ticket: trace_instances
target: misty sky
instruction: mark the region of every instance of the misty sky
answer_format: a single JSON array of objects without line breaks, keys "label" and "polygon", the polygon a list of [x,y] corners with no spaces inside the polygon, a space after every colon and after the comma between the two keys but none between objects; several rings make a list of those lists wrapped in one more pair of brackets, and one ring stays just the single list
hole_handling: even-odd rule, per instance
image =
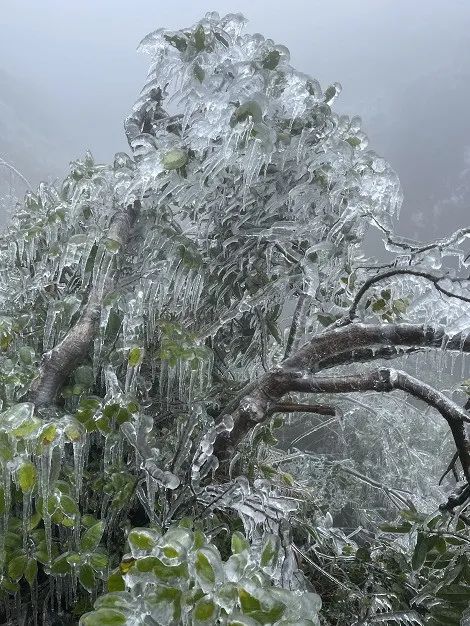
[{"label": "misty sky", "polygon": [[399,227],[400,233],[423,238],[435,237],[470,223],[470,0],[322,0],[230,0],[206,2],[191,0],[0,0],[0,157],[9,160],[36,184],[39,180],[61,178],[66,171],[68,162],[89,148],[98,160],[109,161],[116,151],[126,149],[122,123],[143,84],[148,60],[135,51],[144,34],[162,26],[172,28],[187,27],[209,10],[244,13],[249,20],[247,30],[260,33],[290,47],[293,65],[319,79],[323,86],[338,80],[344,87],[336,109],[362,118],[373,149],[389,160],[400,175],[406,198]]}]

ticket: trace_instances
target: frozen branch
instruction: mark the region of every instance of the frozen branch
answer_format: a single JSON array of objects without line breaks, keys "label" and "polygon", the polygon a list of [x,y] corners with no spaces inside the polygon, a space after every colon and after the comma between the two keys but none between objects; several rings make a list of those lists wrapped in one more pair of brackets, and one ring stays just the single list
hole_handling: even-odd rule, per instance
[{"label": "frozen branch", "polygon": [[276,404],[270,407],[267,412],[267,417],[275,413],[292,413],[296,412],[307,413],[314,413],[319,415],[336,416],[335,408],[330,406],[321,404],[308,404],[286,403],[279,403],[281,404]]},{"label": "frozen branch", "polygon": [[374,350],[400,348],[414,349],[446,346],[446,350],[470,351],[470,337],[465,333],[458,333],[452,336],[447,335],[444,328],[413,324],[369,324],[358,323],[334,328],[314,337],[280,366],[268,372],[249,387],[237,404],[230,407],[230,413],[234,421],[234,427],[230,433],[222,433],[215,442],[215,452],[221,462],[231,458],[236,447],[247,433],[257,424],[265,420],[270,406],[279,403],[283,396],[291,391],[340,393],[359,391],[389,391],[400,389],[423,400],[438,410],[449,423],[466,476],[470,477],[470,454],[464,424],[470,420],[464,411],[440,392],[402,372],[391,377],[392,370],[382,369],[362,376],[317,378],[311,375],[320,371],[325,364],[332,366],[332,361],[346,354],[352,359],[356,349],[363,359],[371,349],[370,356],[374,358]]},{"label": "frozen branch", "polygon": [[[86,357],[95,337],[101,313],[101,307],[104,296],[113,289],[116,278],[112,275],[104,286],[95,284],[91,288],[87,302],[80,317],[59,344],[48,352],[44,354],[37,378],[33,382],[29,394],[29,400],[37,406],[45,406],[53,403],[58,392],[70,374]],[[108,238],[118,242],[124,249],[141,204],[137,201],[117,213],[113,219],[108,234]]]},{"label": "frozen branch", "polygon": [[31,190],[32,186],[29,180],[16,168],[8,162],[1,158],[0,159],[0,166],[2,166],[8,169],[9,170],[14,174]]},{"label": "frozen branch", "polygon": [[449,278],[445,276],[436,276],[424,271],[407,268],[395,268],[388,271],[372,276],[365,282],[357,293],[347,315],[349,320],[353,320],[356,316],[358,306],[365,293],[375,284],[379,282],[398,275],[408,275],[420,277],[432,282],[437,290],[446,296],[459,299],[470,304],[470,298],[452,292],[441,286],[439,282]]}]

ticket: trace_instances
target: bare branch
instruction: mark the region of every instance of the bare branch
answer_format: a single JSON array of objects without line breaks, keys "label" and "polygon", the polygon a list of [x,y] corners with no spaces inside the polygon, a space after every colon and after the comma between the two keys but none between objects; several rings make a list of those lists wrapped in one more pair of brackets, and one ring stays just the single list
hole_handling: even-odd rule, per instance
[{"label": "bare branch", "polygon": [[402,495],[403,493],[410,494],[407,491],[389,487],[386,485],[360,473],[353,469],[341,464],[337,464],[337,467],[342,471],[375,488],[382,490],[384,493],[392,495],[403,504],[416,512],[416,508],[410,499]]},{"label": "bare branch", "polygon": [[299,329],[303,330],[305,322],[306,310],[310,302],[310,298],[305,293],[301,293],[298,299],[293,317],[292,322],[287,341],[285,351],[284,358],[287,358],[295,347],[295,343],[298,335]]}]

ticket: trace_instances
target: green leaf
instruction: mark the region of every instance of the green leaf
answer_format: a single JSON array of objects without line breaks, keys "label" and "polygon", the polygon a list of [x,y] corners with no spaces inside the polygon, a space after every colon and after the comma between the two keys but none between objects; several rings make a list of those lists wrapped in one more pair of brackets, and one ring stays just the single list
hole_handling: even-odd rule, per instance
[{"label": "green leaf", "polygon": [[104,523],[101,521],[98,522],[86,530],[82,535],[80,542],[80,547],[81,551],[86,552],[91,552],[95,550],[99,544],[101,540],[104,530]]},{"label": "green leaf", "polygon": [[34,350],[28,346],[22,346],[19,350],[18,352],[19,358],[25,365],[30,365],[32,364],[34,360],[35,354]]},{"label": "green leaf", "polygon": [[386,304],[385,300],[381,298],[381,299],[376,300],[372,305],[372,309],[374,312],[378,312],[383,310],[385,308]]},{"label": "green leaf", "polygon": [[254,100],[245,103],[239,106],[235,111],[232,118],[231,125],[233,126],[238,123],[243,122],[250,118],[255,122],[261,122],[263,113],[261,108],[259,104]]},{"label": "green leaf", "polygon": [[240,604],[242,608],[244,613],[250,613],[254,611],[258,611],[261,610],[261,605],[258,599],[257,599],[246,590],[243,588],[239,588],[239,592],[238,592]]},{"label": "green leaf", "polygon": [[80,626],[124,626],[127,622],[125,615],[121,612],[113,609],[105,608],[101,608],[96,611],[85,614],[80,619]]},{"label": "green leaf", "polygon": [[418,533],[416,545],[413,553],[412,560],[412,568],[416,571],[420,569],[423,565],[426,559],[427,553],[429,549],[429,542],[427,536],[422,533]]},{"label": "green leaf", "polygon": [[202,67],[197,63],[195,63],[193,68],[193,72],[195,77],[198,81],[202,83],[204,79],[205,75],[205,73]]},{"label": "green leaf", "polygon": [[217,613],[217,608],[213,600],[206,598],[201,598],[194,607],[193,611],[193,615],[194,619],[200,622],[211,620],[210,623],[212,624],[216,623]]},{"label": "green leaf", "polygon": [[271,50],[264,58],[262,62],[262,67],[266,69],[273,70],[276,68],[279,63],[280,59],[280,52],[277,50]]},{"label": "green leaf", "polygon": [[103,553],[95,552],[90,555],[89,561],[91,566],[96,570],[103,570],[107,567],[109,560],[108,555]]},{"label": "green leaf", "polygon": [[2,581],[1,582],[1,587],[6,591],[11,594],[16,594],[20,589],[20,587],[18,583],[9,579],[5,577],[4,577]]},{"label": "green leaf", "polygon": [[236,531],[232,534],[231,543],[231,549],[233,554],[239,554],[246,550],[249,550],[250,546],[248,541],[241,532]]},{"label": "green leaf", "polygon": [[0,432],[0,459],[4,461],[9,461],[13,459],[14,455],[14,450],[12,442],[9,437],[7,433],[3,432]]},{"label": "green leaf", "polygon": [[68,553],[67,560],[68,563],[73,567],[74,567],[83,563],[85,559],[86,558],[80,555],[81,554],[74,552],[70,552],[72,553]]},{"label": "green leaf", "polygon": [[151,551],[155,546],[155,539],[152,533],[145,529],[134,529],[129,532],[128,539],[130,545],[138,550],[147,551]]},{"label": "green leaf", "polygon": [[51,566],[50,570],[53,575],[64,575],[70,573],[72,569],[67,559],[70,553],[68,552],[61,555],[54,560]]},{"label": "green leaf", "polygon": [[30,586],[33,586],[36,580],[38,568],[37,560],[33,558],[29,558],[24,572],[24,576]]},{"label": "green leaf", "polygon": [[18,468],[17,473],[18,482],[21,489],[24,493],[32,490],[36,483],[37,478],[37,474],[36,467],[30,461],[26,461]]},{"label": "green leaf", "polygon": [[324,100],[326,103],[330,103],[334,98],[335,97],[337,92],[335,86],[331,84],[326,90],[324,94]]},{"label": "green leaf", "polygon": [[186,151],[178,148],[174,148],[168,152],[162,157],[162,161],[163,167],[167,170],[174,170],[182,168],[188,162],[188,157]]},{"label": "green leaf", "polygon": [[90,593],[92,592],[95,586],[95,577],[94,572],[92,568],[89,564],[83,564],[79,570],[79,576],[78,576],[80,584]]},{"label": "green leaf", "polygon": [[412,524],[406,522],[402,524],[383,524],[379,526],[379,527],[382,532],[393,533],[409,533],[412,528]]},{"label": "green leaf", "polygon": [[26,567],[28,563],[28,558],[24,553],[12,559],[8,564],[8,569],[7,567],[8,575],[14,580],[19,580],[23,575],[25,571]]},{"label": "green leaf", "polygon": [[129,352],[128,357],[128,363],[130,367],[137,367],[142,361],[143,355],[143,351],[141,348],[137,347],[133,347]]},{"label": "green leaf", "polygon": [[57,426],[54,424],[46,424],[40,431],[39,436],[39,440],[45,445],[52,443],[56,439],[57,435]]},{"label": "green leaf", "polygon": [[279,537],[274,535],[270,535],[266,540],[261,553],[260,564],[263,569],[267,567],[271,568],[275,566],[278,560],[281,546]]},{"label": "green leaf", "polygon": [[214,584],[216,579],[214,569],[210,563],[208,558],[200,549],[197,553],[195,564],[196,571],[200,577],[212,584]]},{"label": "green leaf", "polygon": [[361,145],[361,141],[359,138],[355,137],[348,137],[346,140],[346,142],[350,144],[353,148],[356,148],[360,146]]},{"label": "green leaf", "polygon": [[196,51],[200,52],[201,51],[205,48],[205,33],[204,29],[202,25],[199,25],[196,29],[194,35],[194,39]]},{"label": "green leaf", "polygon": [[124,579],[119,570],[116,570],[110,574],[107,581],[107,586],[108,592],[114,592],[125,591],[125,583]]},{"label": "green leaf", "polygon": [[79,508],[77,503],[70,497],[64,494],[62,494],[60,498],[60,506],[64,513],[68,515],[75,515],[79,514]]}]

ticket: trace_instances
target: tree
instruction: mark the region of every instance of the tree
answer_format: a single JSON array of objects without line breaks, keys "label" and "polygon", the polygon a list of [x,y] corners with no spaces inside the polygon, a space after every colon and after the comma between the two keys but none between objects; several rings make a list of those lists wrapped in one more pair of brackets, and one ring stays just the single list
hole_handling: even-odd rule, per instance
[{"label": "tree", "polygon": [[[470,454],[465,425],[470,419],[455,394],[445,393],[426,371],[421,380],[407,371],[423,353],[439,354],[433,363],[441,373],[446,355],[469,352],[466,229],[428,245],[394,236],[392,225],[401,203],[400,183],[388,164],[369,150],[359,119],[336,115],[330,108],[341,89],[337,83],[323,91],[316,81],[292,68],[287,49],[259,36],[242,35],[243,17],[209,14],[192,28],[174,32],[159,30],[144,39],[141,46],[153,59],[147,82],[125,126],[131,154],[118,153],[112,166],[97,165],[90,154],[75,162],[60,189],[42,184],[35,194],[28,192],[1,241],[2,271],[0,456],[2,465],[2,589],[7,623],[67,623],[84,624],[276,624],[363,623],[439,623],[434,607],[462,615],[461,600],[438,599],[444,573],[435,566],[432,591],[418,574],[432,549],[448,556],[451,551],[437,525],[449,522],[458,546],[468,541],[453,510],[469,498]],[[379,438],[384,415],[404,424],[428,407],[442,416],[457,450],[450,467],[464,478],[433,523],[417,509],[413,496],[363,473],[361,467],[297,448],[283,451],[272,436],[276,427],[288,441],[293,415],[306,424],[312,415],[328,418],[320,427],[352,416],[351,406],[365,414],[376,406],[375,443],[362,442],[367,454],[388,453]],[[316,493],[307,478],[319,472],[342,473],[384,494],[408,516],[402,527],[368,528],[369,541],[333,527],[334,498]],[[382,266],[364,256],[364,236],[370,227],[382,232],[391,260]],[[416,545],[413,554],[385,532],[404,528]],[[465,551],[458,547],[444,568],[447,576]],[[431,446],[445,432],[429,427]],[[365,576],[372,591],[365,597],[358,591]],[[423,468],[415,463],[407,473],[419,478]],[[388,393],[397,391],[400,411]],[[467,599],[467,582],[457,589]],[[401,369],[384,366],[392,358]]]}]

